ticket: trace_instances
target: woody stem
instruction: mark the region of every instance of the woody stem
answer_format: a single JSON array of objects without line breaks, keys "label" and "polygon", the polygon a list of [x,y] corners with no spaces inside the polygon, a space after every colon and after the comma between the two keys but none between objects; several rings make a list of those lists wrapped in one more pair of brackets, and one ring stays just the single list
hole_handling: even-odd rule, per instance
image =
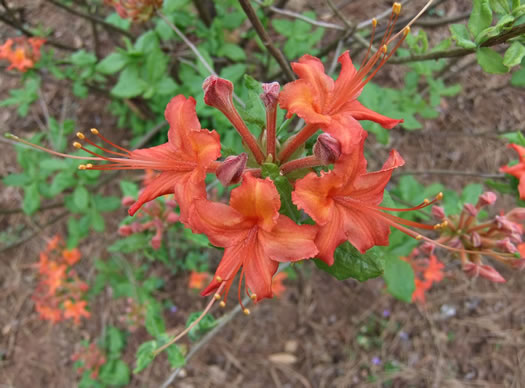
[{"label": "woody stem", "polygon": [[305,168],[309,168],[319,166],[324,164],[314,155],[290,161],[281,165],[281,174],[285,175],[295,170]]},{"label": "woody stem", "polygon": [[277,156],[275,155],[276,151],[276,118],[277,110],[275,105],[267,109],[266,113],[267,135],[267,140],[266,138],[267,146],[267,155],[272,155],[273,159]]},{"label": "woody stem", "polygon": [[317,130],[319,126],[308,124],[297,134],[293,137],[288,140],[281,151],[278,156],[278,160],[282,163],[286,162],[294,152],[314,134]]}]

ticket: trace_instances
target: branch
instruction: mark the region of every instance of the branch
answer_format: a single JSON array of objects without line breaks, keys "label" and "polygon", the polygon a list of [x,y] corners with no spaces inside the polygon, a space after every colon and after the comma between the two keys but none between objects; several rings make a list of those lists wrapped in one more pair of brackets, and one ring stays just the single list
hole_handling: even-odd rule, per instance
[{"label": "branch", "polygon": [[[434,60],[444,58],[451,58],[465,56],[476,52],[476,49],[457,48],[450,50],[442,50],[419,55],[413,55],[406,57],[389,59],[388,63],[393,64],[401,64],[419,61]],[[506,42],[515,37],[525,33],[525,24],[514,27],[510,30],[489,39],[481,44],[480,47],[489,47]]]},{"label": "branch", "polygon": [[287,60],[284,55],[279,49],[274,46],[272,41],[270,37],[259,19],[256,14],[255,11],[248,0],[238,0],[245,13],[255,29],[257,33],[263,44],[271,55],[275,58],[282,70],[288,81],[292,81],[295,80],[295,76],[292,71]]},{"label": "branch", "polygon": [[426,18],[418,20],[413,24],[423,27],[427,27],[431,28],[433,27],[437,27],[451,23],[457,22],[466,19],[470,16],[471,12],[466,12],[468,13],[464,13],[456,15],[452,15],[447,17],[437,18]]},{"label": "branch", "polygon": [[134,38],[133,34],[125,30],[103,20],[89,14],[78,11],[55,0],[46,0],[56,6],[63,9],[68,12],[72,14],[90,21],[100,24],[109,30],[122,34],[131,39],[135,39]]}]

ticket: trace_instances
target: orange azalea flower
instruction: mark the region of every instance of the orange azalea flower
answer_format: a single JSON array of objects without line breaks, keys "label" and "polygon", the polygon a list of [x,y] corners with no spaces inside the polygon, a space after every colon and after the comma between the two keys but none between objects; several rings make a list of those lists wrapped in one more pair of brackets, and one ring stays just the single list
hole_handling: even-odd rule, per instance
[{"label": "orange azalea flower", "polygon": [[189,282],[189,288],[194,289],[198,289],[198,290],[202,289],[207,281],[209,280],[210,274],[206,272],[200,272],[192,271],[190,275]]},{"label": "orange azalea flower", "polygon": [[[160,171],[159,175],[152,177],[148,184],[140,194],[138,199],[129,210],[129,214],[133,215],[143,204],[163,195],[175,193],[181,209],[181,222],[187,222],[188,218],[187,211],[195,198],[206,198],[205,184],[204,180],[208,168],[215,169],[216,165],[211,165],[220,155],[220,140],[217,132],[201,129],[195,110],[195,100],[191,97],[187,99],[183,95],[178,95],[171,100],[165,111],[165,116],[170,126],[167,143],[158,146],[130,151],[114,144],[100,134],[98,130],[91,129],[92,134],[96,135],[103,141],[116,148],[119,152],[106,149],[97,145],[79,132],[76,137],[111,155],[109,156],[100,155],[82,146],[79,142],[75,142],[74,146],[87,152],[94,156],[90,158],[78,157],[74,158],[111,162],[108,164],[94,165],[90,163],[78,167],[84,170],[120,170],[138,169]],[[46,152],[57,153],[47,149]],[[69,155],[57,154],[65,157]]]},{"label": "orange azalea flower", "polygon": [[435,255],[430,255],[430,259],[426,268],[424,271],[423,276],[426,281],[437,283],[441,281],[444,277],[443,268],[445,267],[444,264],[439,261]]},{"label": "orange azalea flower", "polygon": [[58,289],[62,286],[65,281],[67,276],[66,274],[67,266],[63,264],[58,264],[53,261],[48,264],[46,271],[46,277],[45,281],[44,281],[48,288],[48,295],[54,295]]},{"label": "orange azalea flower", "polygon": [[504,166],[500,168],[500,171],[511,175],[519,179],[519,183],[518,187],[519,193],[521,199],[525,199],[525,147],[520,146],[516,144],[509,144],[508,147],[514,149],[519,155],[519,163],[512,166]]},{"label": "orange azalea flower", "polygon": [[364,143],[364,137],[356,150],[337,162],[334,169],[328,173],[321,173],[320,177],[315,173],[311,173],[296,182],[295,190],[292,194],[293,202],[313,218],[320,227],[316,242],[320,252],[319,257],[329,265],[334,262],[333,253],[336,247],[347,240],[362,253],[375,245],[388,245],[389,227],[392,223],[389,217],[393,217],[382,212],[378,205],[382,202],[384,189],[389,180],[394,169],[403,165],[404,161],[394,149],[380,171],[370,173],[366,173],[366,162],[363,151]]},{"label": "orange azalea flower", "polygon": [[52,323],[56,323],[62,320],[62,310],[55,308],[52,307],[43,303],[37,303],[39,302],[35,303],[35,308],[40,315],[42,319],[51,321]]},{"label": "orange azalea flower", "polygon": [[[12,64],[6,69],[10,70],[15,69],[24,72],[34,67],[34,65],[40,58],[40,47],[45,43],[45,39],[33,37],[31,38],[20,38],[8,39],[0,48],[0,59],[6,59]],[[17,46],[13,48],[14,44]]]},{"label": "orange azalea flower", "polygon": [[286,272],[279,272],[273,277],[272,282],[272,291],[274,296],[277,297],[281,297],[284,293],[286,291],[286,287],[283,283],[284,280],[288,278],[288,276]]},{"label": "orange azalea flower", "polygon": [[432,282],[430,281],[425,280],[421,280],[417,278],[415,278],[415,289],[412,295],[412,301],[415,302],[424,303],[426,299],[425,294],[426,291],[430,289]]},{"label": "orange azalea flower", "polygon": [[314,243],[316,227],[308,225],[297,225],[289,218],[279,213],[281,204],[279,194],[271,179],[259,179],[245,173],[242,184],[231,192],[230,205],[199,199],[195,201],[191,219],[192,223],[205,233],[213,244],[225,248],[224,255],[210,285],[201,294],[208,295],[225,290],[223,296],[225,298],[237,272],[242,268],[239,284],[239,299],[240,305],[242,277],[246,276],[245,286],[246,290],[254,301],[272,297],[272,278],[278,267],[279,262],[297,261],[315,256],[318,251]]},{"label": "orange azalea flower", "polygon": [[74,265],[77,262],[81,259],[81,255],[80,251],[76,248],[71,250],[67,250],[67,249],[62,251],[62,257],[66,263],[70,266]]},{"label": "orange azalea flower", "polygon": [[90,318],[90,313],[86,310],[87,302],[83,300],[78,301],[74,302],[70,300],[66,300],[64,303],[64,318],[67,319],[72,318],[77,325],[79,324],[82,317],[86,318]]}]

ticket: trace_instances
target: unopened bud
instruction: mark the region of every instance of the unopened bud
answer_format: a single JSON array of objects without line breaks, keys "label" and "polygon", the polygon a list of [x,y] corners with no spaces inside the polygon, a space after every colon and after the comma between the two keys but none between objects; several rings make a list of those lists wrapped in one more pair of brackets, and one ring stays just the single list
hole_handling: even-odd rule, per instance
[{"label": "unopened bud", "polygon": [[498,271],[492,267],[487,265],[480,265],[479,268],[479,276],[483,277],[493,282],[498,283],[505,283],[506,281]]},{"label": "unopened bud", "polygon": [[238,183],[240,180],[247,163],[248,157],[246,153],[242,153],[236,156],[230,156],[226,158],[222,164],[218,167],[216,171],[216,175],[220,182],[225,186]]},{"label": "unopened bud", "polygon": [[280,86],[278,82],[274,82],[270,83],[263,83],[262,85],[263,93],[260,94],[260,97],[266,109],[268,109],[276,106],[280,90]]},{"label": "unopened bud", "polygon": [[445,212],[443,207],[435,205],[435,206],[432,207],[431,212],[434,218],[435,218],[438,220],[443,220],[445,217]]},{"label": "unopened bud", "polygon": [[495,193],[491,192],[486,192],[482,194],[481,194],[478,199],[478,203],[477,206],[482,206],[491,205],[497,200],[497,196]]},{"label": "unopened bud", "polygon": [[474,247],[479,248],[481,245],[481,239],[480,235],[476,232],[473,232],[471,235],[471,242]]},{"label": "unopened bud", "polygon": [[509,237],[512,243],[517,244],[519,244],[523,242],[522,237],[520,233],[511,233]]},{"label": "unopened bud", "polygon": [[165,201],[165,205],[169,208],[175,208],[177,205],[177,203],[175,199],[169,199]]},{"label": "unopened bud", "polygon": [[478,209],[473,205],[469,203],[465,203],[463,207],[463,210],[472,217],[476,217],[478,213]]},{"label": "unopened bud", "polygon": [[520,227],[513,222],[509,220],[504,216],[496,216],[495,219],[498,229],[511,233],[520,233]]},{"label": "unopened bud", "polygon": [[126,206],[127,207],[133,205],[136,201],[133,197],[129,196],[126,196],[122,198],[121,203],[122,206]]},{"label": "unopened bud", "polygon": [[179,217],[180,218],[178,214],[174,212],[171,212],[167,215],[166,220],[167,222],[171,224],[171,223],[175,223],[179,221]]},{"label": "unopened bud", "polygon": [[435,245],[429,242],[426,242],[421,245],[421,250],[427,254],[430,255],[432,255],[435,249]]},{"label": "unopened bud", "polygon": [[513,244],[509,238],[505,238],[502,240],[498,241],[498,247],[504,251],[512,254],[518,252],[518,251],[517,247]]},{"label": "unopened bud", "polygon": [[459,238],[457,237],[456,237],[449,241],[447,245],[453,248],[460,249],[464,248],[463,244]]},{"label": "unopened bud", "polygon": [[160,233],[158,233],[152,238],[150,243],[153,249],[156,250],[160,249],[162,242],[162,234]]},{"label": "unopened bud", "polygon": [[230,112],[233,108],[233,102],[232,98],[233,92],[233,85],[230,81],[218,77],[214,75],[212,75],[205,79],[202,86],[204,91],[204,100],[207,105],[217,108],[222,112]]},{"label": "unopened bud", "polygon": [[125,237],[130,236],[133,232],[132,227],[129,225],[123,225],[119,227],[118,232],[119,235]]},{"label": "unopened bud", "polygon": [[331,164],[337,161],[341,154],[341,145],[339,141],[327,133],[322,133],[318,138],[313,148],[314,155],[324,164]]},{"label": "unopened bud", "polygon": [[522,223],[525,219],[525,208],[515,208],[506,214],[506,218],[513,222],[520,223]]}]

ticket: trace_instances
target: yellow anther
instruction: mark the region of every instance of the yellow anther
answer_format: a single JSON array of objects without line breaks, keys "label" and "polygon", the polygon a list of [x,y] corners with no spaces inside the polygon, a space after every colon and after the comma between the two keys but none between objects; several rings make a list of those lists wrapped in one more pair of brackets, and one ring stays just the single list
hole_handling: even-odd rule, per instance
[{"label": "yellow anther", "polygon": [[93,168],[93,164],[89,163],[87,165],[86,163],[86,168],[89,169]]},{"label": "yellow anther", "polygon": [[444,196],[445,195],[441,192],[437,194],[436,197],[437,200],[442,200]]},{"label": "yellow anther", "polygon": [[76,135],[79,139],[84,140],[85,138],[84,134],[80,132],[77,132]]},{"label": "yellow anther", "polygon": [[[441,224],[437,223],[439,224],[435,224],[433,227],[434,230],[437,230],[441,228]],[[417,240],[417,237],[416,238]]]},{"label": "yellow anther", "polygon": [[224,308],[226,306],[226,302],[225,301],[221,301],[219,304],[220,307]]},{"label": "yellow anther", "polygon": [[446,228],[448,225],[448,221],[446,220],[442,222],[441,226],[442,228]]},{"label": "yellow anther", "polygon": [[401,11],[401,3],[395,2],[393,5],[392,9],[394,14],[398,16]]},{"label": "yellow anther", "polygon": [[95,128],[91,128],[90,130],[93,135],[98,135],[99,133],[99,131]]},{"label": "yellow anther", "polygon": [[244,308],[243,313],[246,315],[250,315],[250,310],[248,308]]},{"label": "yellow anther", "polygon": [[427,206],[430,202],[430,200],[426,198],[423,200],[424,205],[425,203]]},{"label": "yellow anther", "polygon": [[411,30],[410,26],[406,26],[403,30],[403,35],[406,37],[411,31]]},{"label": "yellow anther", "polygon": [[78,166],[78,169],[81,170],[85,170],[86,169],[86,165],[81,164],[81,165]]},{"label": "yellow anther", "polygon": [[81,143],[77,142],[75,142],[73,143],[73,147],[74,147],[78,149],[80,149],[82,147]]},{"label": "yellow anther", "polygon": [[421,235],[416,235],[415,238],[416,240],[420,240],[423,239],[423,236]]},{"label": "yellow anther", "polygon": [[387,45],[383,45],[381,48],[381,51],[385,54],[387,53],[388,49]]},{"label": "yellow anther", "polygon": [[221,295],[219,293],[215,293],[214,297],[216,301],[217,300],[220,300],[221,299]]},{"label": "yellow anther", "polygon": [[216,280],[219,284],[220,283],[224,280],[219,276],[216,276]]},{"label": "yellow anther", "polygon": [[250,297],[254,302],[257,298],[256,294],[252,294],[251,296],[250,294]]},{"label": "yellow anther", "polygon": [[377,19],[373,18],[372,21],[372,26],[375,28],[376,27],[378,23]]}]

